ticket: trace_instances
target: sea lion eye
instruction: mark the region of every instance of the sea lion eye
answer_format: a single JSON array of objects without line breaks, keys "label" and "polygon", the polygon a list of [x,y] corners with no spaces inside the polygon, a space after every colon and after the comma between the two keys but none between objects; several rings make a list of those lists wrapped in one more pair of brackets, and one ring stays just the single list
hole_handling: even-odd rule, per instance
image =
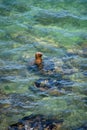
[{"label": "sea lion eye", "polygon": [[40,54],[39,57],[42,57],[42,54]]}]

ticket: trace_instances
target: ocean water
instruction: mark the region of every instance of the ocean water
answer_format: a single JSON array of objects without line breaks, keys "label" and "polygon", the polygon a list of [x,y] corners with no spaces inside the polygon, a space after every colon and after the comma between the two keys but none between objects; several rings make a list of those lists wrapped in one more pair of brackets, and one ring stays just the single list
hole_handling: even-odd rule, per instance
[{"label": "ocean water", "polygon": [[[59,119],[63,119],[64,121],[63,125],[61,129],[65,130],[71,130],[74,128],[78,128],[83,125],[87,123],[87,0],[14,0],[0,0],[0,130],[6,130],[9,125],[16,123],[19,119],[29,115],[33,113],[36,114],[43,114],[53,116]],[[46,74],[42,72],[37,72],[28,68],[28,65],[34,57],[35,53],[39,51],[43,53],[43,60],[47,59],[48,66]],[[43,91],[38,90],[35,86],[35,84],[40,78],[44,82],[48,82],[49,78],[52,81],[59,81],[60,85],[55,87],[54,82],[50,83],[51,88]],[[52,74],[50,69],[48,69],[51,65],[50,60],[54,64],[54,68],[56,72]],[[62,72],[62,77],[59,76]]]}]

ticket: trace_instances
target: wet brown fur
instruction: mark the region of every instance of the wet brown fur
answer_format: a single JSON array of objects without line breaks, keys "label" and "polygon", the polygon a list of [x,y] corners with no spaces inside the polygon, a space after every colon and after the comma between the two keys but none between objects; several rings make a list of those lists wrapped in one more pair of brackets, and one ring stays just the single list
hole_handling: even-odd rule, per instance
[{"label": "wet brown fur", "polygon": [[42,53],[40,52],[36,52],[35,57],[35,64],[39,66],[42,64]]}]

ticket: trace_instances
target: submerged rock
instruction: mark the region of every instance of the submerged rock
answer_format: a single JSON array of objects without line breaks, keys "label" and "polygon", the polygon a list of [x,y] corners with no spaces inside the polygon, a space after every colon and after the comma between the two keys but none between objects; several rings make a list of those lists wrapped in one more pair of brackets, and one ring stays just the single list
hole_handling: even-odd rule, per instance
[{"label": "submerged rock", "polygon": [[43,89],[47,90],[51,88],[53,88],[53,86],[59,86],[60,84],[58,81],[50,79],[39,79],[35,81],[35,86],[38,88],[45,88]]},{"label": "submerged rock", "polygon": [[59,119],[54,118],[50,118],[43,115],[31,115],[26,117],[25,117],[21,119],[15,124],[10,125],[8,128],[8,130],[60,130],[61,127],[64,121],[62,120],[64,119],[57,120]]},{"label": "submerged rock", "polygon": [[52,96],[59,96],[64,95],[71,92],[72,90],[73,82],[71,80],[65,79],[66,80],[62,79],[58,80],[57,79],[45,78],[41,78],[39,79],[34,82],[34,86],[28,88],[35,93],[39,93],[41,96],[41,93],[45,93],[44,94],[43,96],[47,96],[48,94]]}]

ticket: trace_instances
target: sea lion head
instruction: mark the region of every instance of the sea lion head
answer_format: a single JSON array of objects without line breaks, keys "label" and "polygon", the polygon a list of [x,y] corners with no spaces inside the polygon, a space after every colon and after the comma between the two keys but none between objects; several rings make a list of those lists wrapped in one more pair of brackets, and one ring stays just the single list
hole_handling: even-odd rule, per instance
[{"label": "sea lion head", "polygon": [[42,64],[42,55],[44,55],[40,52],[36,52],[35,55],[35,64],[39,66],[40,65]]}]

